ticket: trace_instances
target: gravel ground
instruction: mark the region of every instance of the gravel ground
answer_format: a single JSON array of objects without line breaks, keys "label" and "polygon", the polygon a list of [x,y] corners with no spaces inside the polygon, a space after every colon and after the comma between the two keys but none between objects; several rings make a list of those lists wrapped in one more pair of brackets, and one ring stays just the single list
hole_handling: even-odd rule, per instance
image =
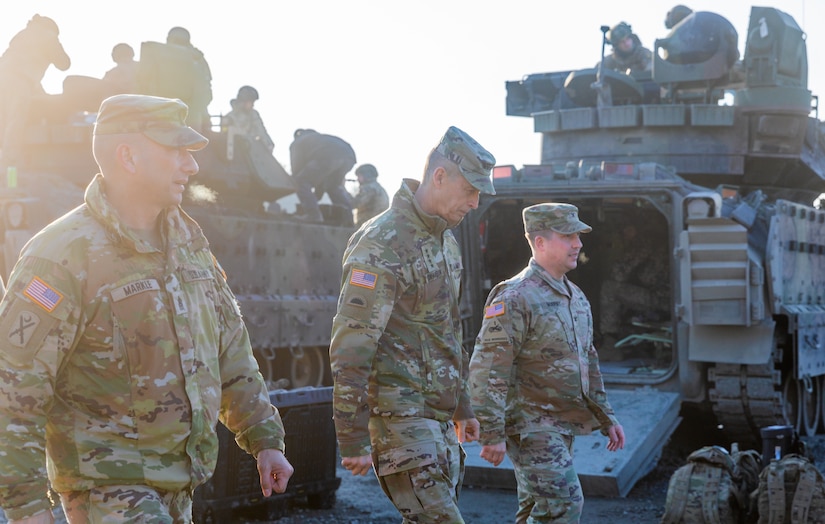
[{"label": "gravel ground", "polygon": [[[685,463],[689,454],[703,445],[718,444],[729,448],[729,443],[718,437],[715,429],[709,422],[689,413],[683,413],[683,421],[663,450],[662,457],[653,471],[639,481],[626,498],[586,498],[582,523],[639,524],[658,524],[663,513],[669,479],[675,470]],[[325,510],[312,509],[298,502],[290,508],[285,516],[275,520],[257,522],[269,522],[275,524],[394,524],[401,522],[400,516],[382,493],[374,476],[354,477],[339,465],[337,475],[343,480],[336,494],[337,501],[333,508]],[[515,491],[474,488],[463,488],[459,504],[467,524],[501,524],[514,521],[517,499]],[[808,451],[821,471],[825,471],[825,435],[805,439]]]},{"label": "gravel ground", "polygon": [[[626,498],[602,498],[588,497],[585,502],[582,524],[609,522],[613,524],[658,524],[663,512],[668,483],[673,472],[684,463],[688,454],[699,447],[710,444],[727,444],[715,437],[713,428],[692,416],[683,414],[685,418],[663,450],[662,457],[654,470],[638,482]],[[239,517],[231,524],[396,524],[401,521],[400,516],[381,491],[373,475],[354,477],[339,465],[336,474],[342,482],[335,494],[335,502],[330,509],[314,509],[309,507],[305,500],[293,499],[289,505],[281,505],[271,512],[268,519]],[[517,504],[516,492],[466,487],[461,492],[460,507],[467,524],[498,524],[513,522]],[[825,471],[825,434],[805,440],[808,451],[821,471]],[[0,524],[5,524],[5,520],[0,511]],[[62,515],[56,512],[60,523]]]}]

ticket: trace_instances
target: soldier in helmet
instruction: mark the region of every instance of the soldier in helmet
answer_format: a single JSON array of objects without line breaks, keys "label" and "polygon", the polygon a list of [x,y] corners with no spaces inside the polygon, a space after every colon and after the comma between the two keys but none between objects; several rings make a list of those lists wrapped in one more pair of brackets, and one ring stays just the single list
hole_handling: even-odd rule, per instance
[{"label": "soldier in helmet", "polygon": [[639,38],[632,30],[631,26],[625,22],[620,22],[610,29],[607,38],[613,49],[612,54],[605,56],[602,63],[605,68],[629,74],[652,71],[653,53],[642,45]]},{"label": "soldier in helmet", "polygon": [[371,164],[362,164],[355,171],[359,184],[359,191],[354,195],[353,206],[355,213],[355,225],[358,227],[365,222],[383,211],[389,207],[389,200],[388,195],[384,188],[377,181],[378,173],[376,168]]},{"label": "soldier in helmet", "polygon": [[274,148],[274,143],[267,131],[260,115],[254,108],[255,101],[259,99],[258,91],[254,87],[246,85],[240,88],[235,99],[230,102],[232,110],[221,118],[221,128],[231,134],[245,136],[248,140],[261,142],[271,154]]},{"label": "soldier in helmet", "polygon": [[671,10],[667,12],[665,20],[665,26],[667,29],[671,29],[689,15],[693,13],[692,9],[684,5],[679,4],[679,5],[674,6]]},{"label": "soldier in helmet", "polygon": [[71,62],[59,39],[59,29],[54,20],[48,17],[35,14],[28,22],[26,26],[12,38],[7,49],[0,57],[0,145],[3,149],[0,164],[5,172],[6,167],[17,166],[22,159],[22,143],[23,131],[30,117],[30,110],[36,98],[46,94],[41,84],[42,79],[49,67],[53,65],[62,72],[70,68]]},{"label": "soldier in helmet", "polygon": [[120,94],[135,93],[137,90],[137,78],[139,62],[134,59],[135,55],[134,49],[128,43],[118,43],[112,48],[111,56],[116,65],[105,73],[103,80],[109,84],[114,94]]}]

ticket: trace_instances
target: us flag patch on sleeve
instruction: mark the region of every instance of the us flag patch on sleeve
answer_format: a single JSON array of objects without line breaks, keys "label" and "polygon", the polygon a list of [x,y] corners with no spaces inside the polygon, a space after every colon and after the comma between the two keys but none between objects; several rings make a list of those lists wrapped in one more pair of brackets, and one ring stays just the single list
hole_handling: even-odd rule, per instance
[{"label": "us flag patch on sleeve", "polygon": [[43,281],[38,277],[33,277],[32,281],[26,287],[23,292],[27,297],[44,309],[49,312],[53,311],[63,298],[63,295]]},{"label": "us flag patch on sleeve", "polygon": [[363,287],[369,289],[373,289],[376,287],[377,279],[377,274],[358,269],[353,269],[350,278],[349,283],[353,285]]},{"label": "us flag patch on sleeve", "polygon": [[485,308],[485,318],[491,318],[503,315],[505,311],[505,307],[503,302],[499,302],[490,305]]}]

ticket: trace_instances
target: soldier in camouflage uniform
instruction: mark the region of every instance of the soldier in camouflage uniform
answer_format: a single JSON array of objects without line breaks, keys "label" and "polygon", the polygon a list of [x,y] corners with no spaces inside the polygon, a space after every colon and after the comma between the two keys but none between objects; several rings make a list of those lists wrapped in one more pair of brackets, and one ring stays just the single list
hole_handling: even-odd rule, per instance
[{"label": "soldier in camouflage uniform", "polygon": [[355,171],[359,184],[359,191],[354,195],[353,206],[355,213],[355,224],[357,228],[363,223],[387,209],[389,205],[389,199],[387,193],[384,189],[377,181],[378,173],[375,167],[371,164],[362,164]]},{"label": "soldier in camouflage uniform", "polygon": [[484,319],[475,346],[470,366],[470,388],[473,408],[480,422],[481,457],[496,466],[501,463],[506,452],[513,464],[518,486],[519,506],[516,523],[579,523],[583,506],[583,494],[572,460],[574,435],[588,434],[597,429],[609,437],[608,450],[623,449],[625,436],[607,399],[593,342],[593,325],[589,302],[579,288],[566,277],[566,273],[575,268],[581,246],[580,233],[592,231],[590,227],[579,220],[577,207],[569,204],[548,203],[531,206],[523,210],[524,227],[534,256],[521,273],[493,287],[487,300]]},{"label": "soldier in camouflage uniform", "polygon": [[621,22],[609,30],[607,37],[613,49],[612,54],[603,57],[603,68],[629,74],[648,72],[652,70],[653,56],[652,51],[644,47],[636,34],[632,32],[631,26],[625,22]]},{"label": "soldier in camouflage uniform", "polygon": [[470,406],[467,386],[468,356],[463,349],[459,298],[462,267],[459,247],[450,229],[459,224],[470,210],[477,207],[480,192],[495,193],[489,174],[495,162],[493,156],[462,130],[451,126],[429,156],[421,182],[405,178],[389,210],[359,229],[350,240],[344,255],[342,288],[332,330],[330,353],[334,384],[333,409],[342,464],[354,474],[366,474],[373,466],[382,488],[407,523],[463,523],[457,501],[463,475],[464,453],[459,442],[477,440],[478,423]]},{"label": "soldier in camouflage uniform", "polygon": [[259,97],[258,92],[253,86],[242,86],[239,90],[237,96],[230,103],[232,110],[222,117],[221,124],[222,130],[233,136],[240,135],[251,141],[260,142],[271,154],[274,149],[274,143],[266,129],[258,111],[253,108]]},{"label": "soldier in camouflage uniform", "polygon": [[0,349],[0,427],[5,428],[0,449],[0,503],[12,521],[51,523],[49,486],[58,493],[69,523],[125,522],[190,523],[193,489],[213,475],[219,448],[216,426],[219,420],[232,431],[241,447],[257,457],[263,495],[284,491],[293,469],[284,456],[284,428],[258,369],[237,304],[199,226],[179,207],[187,181],[199,170],[190,151],[203,148],[208,141],[185,123],[187,107],[178,100],[136,95],[117,95],[102,102],[94,132],[94,154],[101,171],[86,189],[85,203],[43,229],[27,244],[11,274],[6,295],[0,304],[0,326],[5,342]]}]

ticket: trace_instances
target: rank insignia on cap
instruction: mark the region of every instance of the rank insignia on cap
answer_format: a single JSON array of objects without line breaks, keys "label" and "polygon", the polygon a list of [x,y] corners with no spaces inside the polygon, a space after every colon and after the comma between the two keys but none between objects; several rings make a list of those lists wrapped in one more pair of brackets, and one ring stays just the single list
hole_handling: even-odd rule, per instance
[{"label": "rank insignia on cap", "polygon": [[503,302],[498,302],[486,307],[485,310],[485,318],[491,318],[503,315],[505,312],[505,307]]},{"label": "rank insignia on cap", "polygon": [[350,278],[349,283],[358,286],[370,289],[374,289],[377,282],[377,274],[357,269],[353,269]]},{"label": "rank insignia on cap", "polygon": [[49,312],[53,311],[63,298],[63,295],[51,287],[38,277],[33,277],[32,281],[26,287],[23,292],[27,297],[44,309]]}]

